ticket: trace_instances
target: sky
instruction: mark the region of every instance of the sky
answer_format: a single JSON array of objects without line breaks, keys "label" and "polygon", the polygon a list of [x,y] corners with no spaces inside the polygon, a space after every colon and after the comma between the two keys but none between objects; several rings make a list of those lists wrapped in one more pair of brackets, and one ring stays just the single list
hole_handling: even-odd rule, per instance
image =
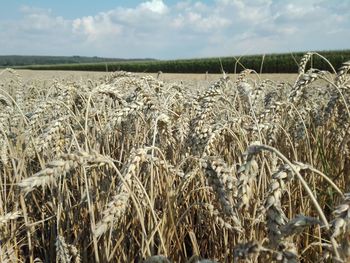
[{"label": "sky", "polygon": [[130,0],[103,0],[99,1],[79,0],[0,0],[0,55],[65,55],[94,56],[120,58],[144,58],[167,59],[208,57],[321,50],[350,49],[350,0],[214,0],[200,1],[146,0],[142,1]]}]

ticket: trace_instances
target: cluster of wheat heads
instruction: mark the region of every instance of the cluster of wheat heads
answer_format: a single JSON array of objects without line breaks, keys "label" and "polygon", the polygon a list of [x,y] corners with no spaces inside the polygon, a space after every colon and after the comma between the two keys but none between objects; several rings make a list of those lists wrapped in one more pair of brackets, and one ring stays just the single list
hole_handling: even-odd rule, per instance
[{"label": "cluster of wheat heads", "polygon": [[350,258],[350,160],[349,110],[350,90],[348,73],[350,61],[334,72],[325,72],[307,67],[309,58],[318,54],[309,53],[303,58],[295,83],[276,82],[262,78],[252,70],[246,70],[234,79],[224,76],[214,83],[192,87],[179,83],[172,83],[124,72],[117,72],[98,80],[74,82],[62,80],[43,85],[36,81],[26,82],[13,70],[2,71],[0,93],[0,262],[156,262],[210,262],[204,258],[219,262],[347,262]]}]

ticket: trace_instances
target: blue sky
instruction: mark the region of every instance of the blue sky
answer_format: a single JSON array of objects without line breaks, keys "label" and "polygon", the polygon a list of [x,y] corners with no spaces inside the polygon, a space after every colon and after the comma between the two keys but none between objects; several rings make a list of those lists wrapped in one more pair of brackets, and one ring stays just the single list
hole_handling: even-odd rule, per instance
[{"label": "blue sky", "polygon": [[28,0],[10,1],[0,0],[0,54],[41,55],[67,55],[98,56],[128,58],[140,58],[149,57],[163,59],[222,56],[317,50],[350,49],[350,0],[219,0],[193,1],[147,0],[143,1],[129,0],[106,0],[102,1],[70,0],[51,1],[47,0]]}]

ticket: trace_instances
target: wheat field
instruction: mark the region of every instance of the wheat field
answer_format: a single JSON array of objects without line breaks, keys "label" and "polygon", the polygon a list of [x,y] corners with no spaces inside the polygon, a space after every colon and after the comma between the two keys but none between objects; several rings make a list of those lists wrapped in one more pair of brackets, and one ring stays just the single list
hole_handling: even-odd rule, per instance
[{"label": "wheat field", "polygon": [[91,73],[79,79],[50,77],[44,80],[22,77],[28,73],[7,69],[0,71],[0,262],[259,262],[350,262],[350,145],[349,124],[350,80],[349,75],[350,61],[345,61],[342,67],[331,72],[310,68],[308,62],[316,53],[307,53],[300,62],[299,71],[291,78],[269,79],[248,69],[234,76],[224,74],[191,82],[148,75],[118,72],[95,76]]}]

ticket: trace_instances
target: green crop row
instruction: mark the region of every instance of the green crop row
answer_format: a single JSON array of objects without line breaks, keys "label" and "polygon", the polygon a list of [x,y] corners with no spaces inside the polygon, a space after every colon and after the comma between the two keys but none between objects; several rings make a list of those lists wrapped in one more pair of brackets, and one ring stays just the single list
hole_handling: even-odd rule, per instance
[{"label": "green crop row", "polygon": [[[232,73],[239,72],[246,68],[252,69],[257,72],[268,73],[294,73],[298,71],[298,64],[300,60],[305,53],[299,52],[300,53],[270,54],[265,56],[259,55],[254,55],[239,57],[205,58],[201,59],[172,60],[164,61],[113,62],[97,63],[62,64],[56,65],[38,65],[19,67],[21,68],[43,70],[71,70],[94,71],[116,71],[121,70],[135,72],[156,72],[161,71],[167,73],[221,73],[222,69],[226,72]],[[307,66],[324,70],[332,70],[330,63],[336,69],[340,67],[343,62],[350,60],[350,50],[344,50],[340,51],[326,51],[318,52],[321,56],[325,57],[329,62],[319,56],[315,55],[310,61]]]}]

